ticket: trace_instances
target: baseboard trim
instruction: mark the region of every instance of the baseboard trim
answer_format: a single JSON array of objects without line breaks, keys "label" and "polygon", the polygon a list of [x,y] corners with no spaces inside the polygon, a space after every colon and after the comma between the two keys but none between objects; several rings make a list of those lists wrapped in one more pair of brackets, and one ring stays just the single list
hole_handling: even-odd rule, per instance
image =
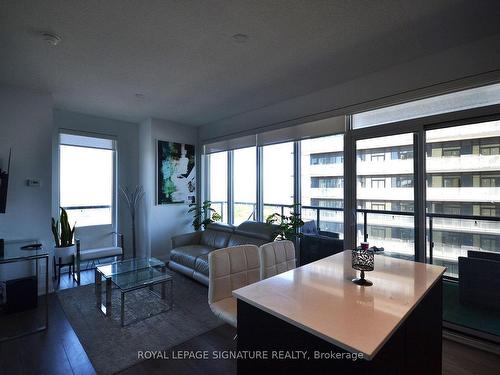
[{"label": "baseboard trim", "polygon": [[462,331],[465,329],[459,326],[451,327],[454,324],[447,323],[443,330],[443,338],[452,341],[458,342],[458,343],[473,347],[477,349],[492,353],[500,356],[500,344],[494,341],[499,339],[491,335],[483,334],[486,337],[479,337],[478,332],[474,331],[473,336],[463,332],[460,332],[455,328],[457,328]]}]

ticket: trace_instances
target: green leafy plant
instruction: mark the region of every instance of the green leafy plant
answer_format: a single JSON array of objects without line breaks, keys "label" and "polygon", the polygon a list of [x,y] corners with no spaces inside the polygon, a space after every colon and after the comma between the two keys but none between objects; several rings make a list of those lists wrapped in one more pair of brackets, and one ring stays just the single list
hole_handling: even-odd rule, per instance
[{"label": "green leafy plant", "polygon": [[266,218],[266,222],[268,225],[272,225],[276,226],[277,230],[278,237],[281,239],[285,239],[292,240],[301,236],[299,230],[304,224],[301,218],[300,211],[300,204],[295,204],[292,210],[289,215],[282,215],[278,213],[274,213],[270,215]]},{"label": "green leafy plant", "polygon": [[73,245],[74,233],[76,225],[76,222],[72,229],[68,220],[68,216],[66,210],[61,207],[61,211],[59,220],[52,219],[52,233],[57,247],[68,247]]},{"label": "green leafy plant", "polygon": [[221,215],[217,211],[211,207],[212,202],[206,199],[200,207],[195,203],[189,204],[189,208],[188,213],[194,213],[193,220],[192,224],[195,230],[199,230],[203,227],[204,230],[208,224],[215,222],[221,221],[222,219]]}]

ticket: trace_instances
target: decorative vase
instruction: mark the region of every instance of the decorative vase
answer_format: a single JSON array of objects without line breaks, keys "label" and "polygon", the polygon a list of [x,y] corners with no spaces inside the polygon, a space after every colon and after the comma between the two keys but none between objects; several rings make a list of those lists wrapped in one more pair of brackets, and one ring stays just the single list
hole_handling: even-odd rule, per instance
[{"label": "decorative vase", "polygon": [[355,278],[351,281],[356,284],[362,286],[370,286],[374,284],[365,278],[365,271],[374,271],[374,254],[373,250],[368,249],[367,247],[363,246],[364,247],[352,250],[352,268],[361,272],[360,278]]}]

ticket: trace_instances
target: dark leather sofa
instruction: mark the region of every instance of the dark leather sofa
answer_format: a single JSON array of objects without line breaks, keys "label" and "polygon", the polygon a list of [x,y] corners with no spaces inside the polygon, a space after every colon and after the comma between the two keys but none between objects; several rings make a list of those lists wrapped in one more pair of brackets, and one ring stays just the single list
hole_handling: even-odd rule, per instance
[{"label": "dark leather sofa", "polygon": [[170,255],[169,267],[174,270],[192,278],[208,286],[209,281],[208,276],[208,254],[212,251],[217,249],[246,244],[253,244],[258,246],[273,241],[276,237],[275,229],[269,225],[260,222],[246,221],[236,227],[231,225],[218,223],[209,224],[204,231],[194,232],[172,237],[172,249]]},{"label": "dark leather sofa", "polygon": [[489,309],[500,310],[500,253],[481,251],[467,251],[467,257],[458,257],[459,267],[459,299],[461,304]]},{"label": "dark leather sofa", "polygon": [[300,264],[301,266],[340,252],[344,250],[344,241],[339,238],[339,233],[318,230],[314,220],[305,223],[301,229],[302,236],[300,240],[301,244],[300,259]]}]

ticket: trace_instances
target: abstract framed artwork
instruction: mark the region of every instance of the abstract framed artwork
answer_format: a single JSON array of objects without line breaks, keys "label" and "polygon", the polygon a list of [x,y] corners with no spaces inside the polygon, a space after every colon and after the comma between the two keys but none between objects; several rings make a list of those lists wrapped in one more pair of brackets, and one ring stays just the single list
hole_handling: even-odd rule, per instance
[{"label": "abstract framed artwork", "polygon": [[157,196],[156,203],[159,205],[181,203],[194,203],[196,194],[196,179],[195,156],[195,146],[193,145],[157,140]]},{"label": "abstract framed artwork", "polygon": [[10,148],[0,144],[0,214],[6,213],[8,187],[10,168],[11,158],[12,152]]}]

